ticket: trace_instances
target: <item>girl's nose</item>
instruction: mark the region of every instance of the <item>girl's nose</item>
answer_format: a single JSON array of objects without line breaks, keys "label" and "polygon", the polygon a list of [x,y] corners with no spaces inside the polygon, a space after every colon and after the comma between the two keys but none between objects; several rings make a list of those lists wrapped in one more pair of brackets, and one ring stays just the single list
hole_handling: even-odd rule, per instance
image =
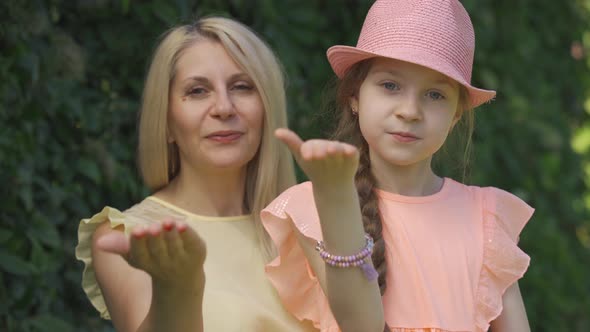
[{"label": "girl's nose", "polygon": [[422,112],[420,100],[420,96],[415,96],[406,96],[403,101],[403,102],[397,105],[395,112],[396,117],[402,120],[410,122],[414,121],[418,121],[422,119]]}]

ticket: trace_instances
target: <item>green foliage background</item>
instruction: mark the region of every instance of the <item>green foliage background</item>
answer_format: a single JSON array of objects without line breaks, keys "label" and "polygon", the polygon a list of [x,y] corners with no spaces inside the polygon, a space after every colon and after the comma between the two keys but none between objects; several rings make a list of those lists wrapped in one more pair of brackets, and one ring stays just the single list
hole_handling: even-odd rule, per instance
[{"label": "green foliage background", "polygon": [[[157,37],[169,27],[200,15],[220,14],[235,17],[255,29],[270,43],[284,64],[289,80],[288,96],[291,126],[305,137],[323,137],[332,120],[318,112],[323,88],[332,76],[324,51],[333,44],[355,44],[362,21],[372,1],[336,0],[222,0],[184,1],[78,0],[6,0],[0,4],[0,331],[113,331],[109,323],[101,321],[80,288],[82,264],[74,259],[78,221],[99,211],[106,204],[123,209],[147,195],[137,175],[135,162],[136,114],[146,68]],[[499,91],[496,102],[478,109],[471,182],[480,185],[493,185],[518,194],[537,209],[534,217],[521,236],[521,247],[530,254],[533,263],[520,284],[533,331],[590,331],[590,58],[584,52],[590,50],[590,0],[462,0],[473,19],[477,37],[474,84]],[[441,171],[457,176],[455,169],[442,164]]]}]

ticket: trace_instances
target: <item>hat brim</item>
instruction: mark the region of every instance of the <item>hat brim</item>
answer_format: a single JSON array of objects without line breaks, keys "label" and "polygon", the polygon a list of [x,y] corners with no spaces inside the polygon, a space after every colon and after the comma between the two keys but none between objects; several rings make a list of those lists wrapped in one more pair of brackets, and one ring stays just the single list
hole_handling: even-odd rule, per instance
[{"label": "hat brim", "polygon": [[468,90],[470,101],[470,108],[475,108],[494,99],[497,91],[480,89],[473,86],[464,80],[462,75],[435,55],[427,53],[423,50],[409,49],[388,49],[379,53],[375,53],[358,49],[354,47],[341,45],[331,46],[327,51],[327,58],[333,70],[338,77],[342,78],[353,65],[364,60],[376,57],[384,57],[403,61],[415,64],[431,69],[435,70],[447,76],[461,84]]}]

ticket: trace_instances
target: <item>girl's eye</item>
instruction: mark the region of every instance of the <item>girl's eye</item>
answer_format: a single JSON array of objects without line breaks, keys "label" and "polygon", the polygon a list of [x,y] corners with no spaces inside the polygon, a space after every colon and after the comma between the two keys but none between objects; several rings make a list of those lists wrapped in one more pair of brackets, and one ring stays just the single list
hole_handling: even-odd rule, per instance
[{"label": "girl's eye", "polygon": [[427,96],[433,100],[441,100],[445,99],[445,96],[439,92],[435,91],[431,91],[427,93]]},{"label": "girl's eye", "polygon": [[384,88],[388,90],[393,91],[399,90],[399,86],[396,83],[392,82],[386,82],[381,84]]}]

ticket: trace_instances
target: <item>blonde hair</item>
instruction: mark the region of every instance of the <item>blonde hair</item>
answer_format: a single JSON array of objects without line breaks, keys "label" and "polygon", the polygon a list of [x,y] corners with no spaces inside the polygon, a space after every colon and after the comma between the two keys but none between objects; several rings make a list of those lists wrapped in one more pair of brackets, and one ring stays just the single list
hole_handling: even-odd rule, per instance
[{"label": "blonde hair", "polygon": [[199,20],[193,24],[176,27],[165,33],[154,54],[145,83],[139,120],[139,138],[138,157],[140,170],[144,183],[154,192],[167,185],[179,173],[179,157],[176,145],[167,143],[167,123],[169,88],[175,76],[176,63],[185,50],[199,40],[208,39],[219,43],[236,63],[241,67],[254,83],[264,106],[264,122],[259,150],[247,167],[244,206],[253,216],[263,252],[270,258],[274,252],[274,248],[260,221],[260,212],[266,206],[280,193],[296,183],[292,158],[289,152],[273,135],[276,128],[287,127],[286,101],[282,68],[272,51],[254,32],[244,25],[231,19],[219,17],[207,17]]}]

